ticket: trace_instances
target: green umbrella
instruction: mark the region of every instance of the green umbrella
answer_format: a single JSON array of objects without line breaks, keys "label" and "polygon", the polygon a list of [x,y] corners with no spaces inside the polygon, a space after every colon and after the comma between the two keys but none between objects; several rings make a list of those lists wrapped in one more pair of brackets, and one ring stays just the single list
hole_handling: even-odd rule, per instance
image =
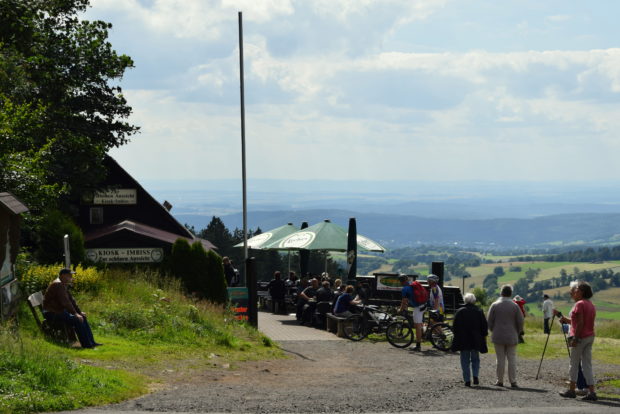
[{"label": "green umbrella", "polygon": [[[299,229],[292,225],[292,222],[287,224],[279,227],[262,233],[247,240],[248,248],[253,249],[262,249],[268,244],[274,241],[278,240],[291,234],[299,230]],[[243,242],[241,242],[233,247],[243,247]]]},{"label": "green umbrella", "polygon": [[[263,245],[262,249],[275,250],[303,250],[347,251],[347,233],[344,228],[327,220],[322,222],[298,231]],[[357,238],[358,249],[365,251],[383,252],[386,250],[381,245],[366,237],[358,235]]]}]

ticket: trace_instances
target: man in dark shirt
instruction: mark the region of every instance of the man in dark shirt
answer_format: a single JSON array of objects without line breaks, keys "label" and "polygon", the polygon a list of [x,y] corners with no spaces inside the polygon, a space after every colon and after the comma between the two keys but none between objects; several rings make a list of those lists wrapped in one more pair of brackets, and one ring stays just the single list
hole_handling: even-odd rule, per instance
[{"label": "man in dark shirt", "polygon": [[43,306],[44,315],[45,319],[51,322],[62,322],[68,324],[74,328],[80,343],[83,348],[92,348],[101,345],[95,341],[85,313],[82,312],[73,298],[68,289],[72,282],[75,273],[69,269],[65,268],[60,270],[58,279],[50,283],[44,295]]},{"label": "man in dark shirt", "polygon": [[238,282],[237,277],[237,271],[234,267],[229,257],[225,256],[222,259],[226,281],[228,287],[232,287],[237,286]]},{"label": "man in dark shirt", "polygon": [[321,283],[321,287],[317,291],[317,302],[331,302],[333,299],[333,293],[330,286],[330,282],[326,280]]},{"label": "man in dark shirt", "polygon": [[306,287],[298,297],[297,312],[296,316],[298,321],[302,324],[305,322],[310,322],[312,318],[308,316],[313,314],[316,307],[316,300],[317,292],[319,284],[317,278],[312,278],[310,286]]},{"label": "man in dark shirt", "polygon": [[276,302],[277,304],[277,309],[279,313],[286,313],[285,296],[286,286],[285,288],[285,283],[281,278],[281,272],[277,270],[274,274],[274,279],[271,280],[267,286],[267,288],[271,297],[272,309],[272,313],[276,314]]}]

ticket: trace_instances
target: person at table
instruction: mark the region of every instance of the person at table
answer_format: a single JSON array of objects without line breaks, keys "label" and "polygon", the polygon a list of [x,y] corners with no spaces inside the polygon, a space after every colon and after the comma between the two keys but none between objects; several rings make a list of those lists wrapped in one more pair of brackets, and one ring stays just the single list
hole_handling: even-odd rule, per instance
[{"label": "person at table", "polygon": [[309,322],[311,321],[311,315],[313,314],[316,307],[317,291],[318,291],[319,283],[317,279],[313,278],[310,282],[310,286],[306,287],[298,296],[297,311],[296,316],[298,321],[302,324],[306,321]]},{"label": "person at table", "polygon": [[331,302],[333,298],[333,293],[330,284],[330,282],[326,280],[321,283],[321,287],[317,290],[317,302]]},{"label": "person at table", "polygon": [[335,316],[342,317],[347,317],[353,314],[349,306],[358,304],[362,302],[353,298],[354,287],[351,285],[347,285],[344,292],[338,298],[334,306],[333,313]]}]

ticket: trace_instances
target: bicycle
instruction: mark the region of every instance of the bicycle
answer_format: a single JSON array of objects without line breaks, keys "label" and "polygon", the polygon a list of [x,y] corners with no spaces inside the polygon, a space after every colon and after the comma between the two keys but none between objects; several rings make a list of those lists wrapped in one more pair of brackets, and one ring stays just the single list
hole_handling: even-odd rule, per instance
[{"label": "bicycle", "polygon": [[[448,324],[443,322],[443,316],[436,310],[429,309],[426,324],[423,328],[423,333],[422,338],[430,342],[436,348],[443,351],[450,351],[454,336],[452,329]],[[398,348],[406,348],[414,341],[413,322],[409,312],[405,316],[393,322],[387,327],[386,334],[389,343]]]},{"label": "bicycle", "polygon": [[371,305],[363,305],[362,310],[360,314],[354,314],[346,318],[344,322],[344,334],[346,338],[355,341],[359,341],[365,338],[372,333],[382,333],[386,332],[387,328],[394,320],[394,312],[390,312],[390,310],[381,310],[379,307]]}]

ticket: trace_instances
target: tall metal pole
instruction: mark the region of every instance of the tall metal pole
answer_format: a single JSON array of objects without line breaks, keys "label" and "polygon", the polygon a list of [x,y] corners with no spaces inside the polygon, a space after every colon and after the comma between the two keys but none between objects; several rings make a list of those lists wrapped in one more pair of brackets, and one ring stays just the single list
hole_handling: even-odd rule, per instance
[{"label": "tall metal pole", "polygon": [[[242,182],[243,204],[243,232],[244,254],[244,261],[247,262],[248,256],[247,231],[247,197],[246,174],[246,160],[245,137],[245,114],[244,91],[244,76],[243,43],[242,11],[238,11],[239,42],[240,77],[240,95],[241,117],[241,139],[242,161]],[[245,281],[247,281],[247,266],[245,272]]]}]

